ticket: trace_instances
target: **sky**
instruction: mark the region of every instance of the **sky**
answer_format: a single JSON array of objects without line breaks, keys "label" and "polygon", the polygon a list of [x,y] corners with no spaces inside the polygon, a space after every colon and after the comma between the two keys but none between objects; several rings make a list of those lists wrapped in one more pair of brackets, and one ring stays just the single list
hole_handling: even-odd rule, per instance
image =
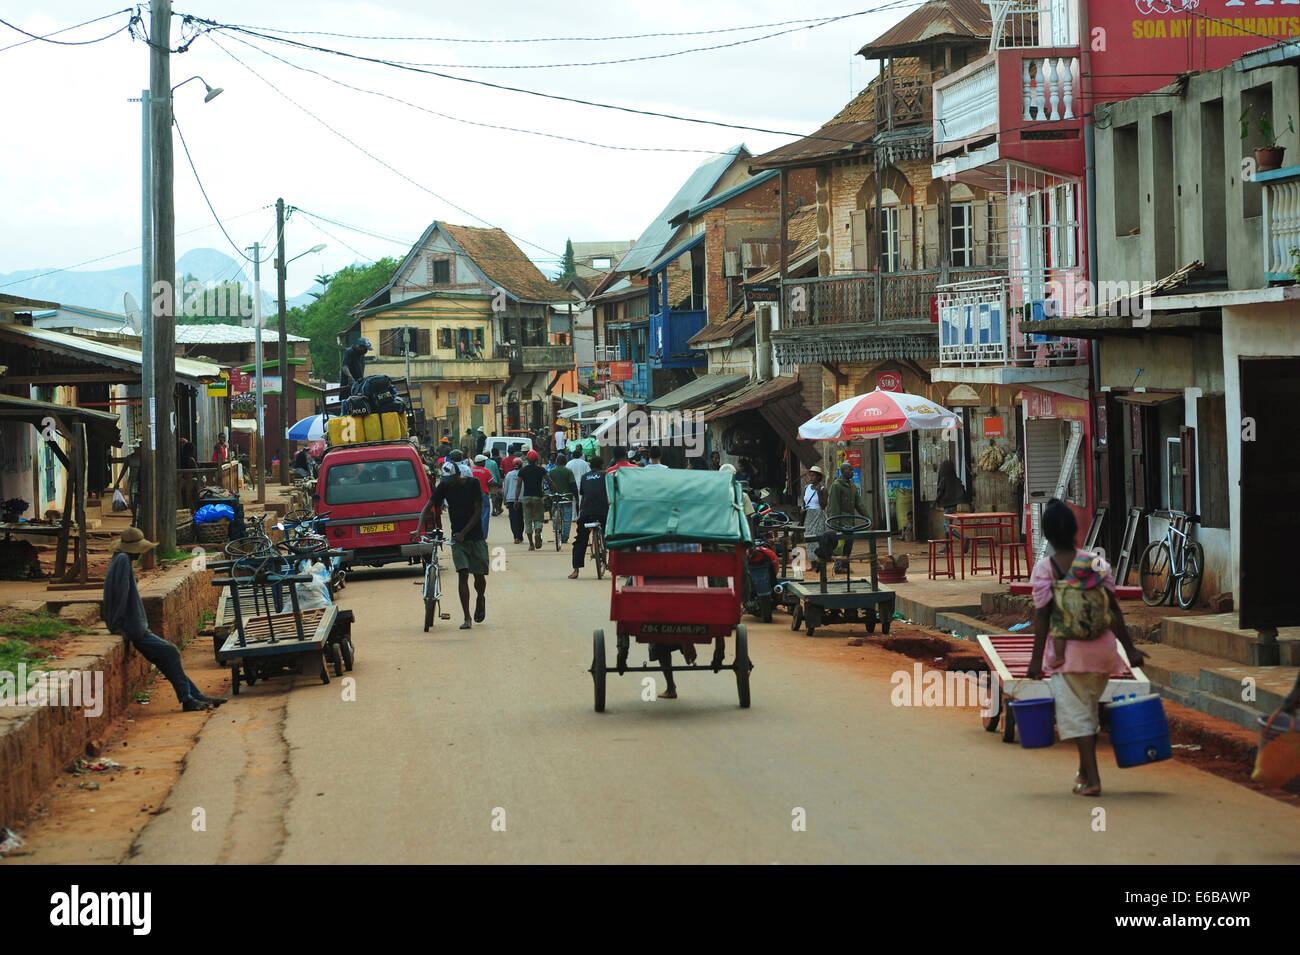
[{"label": "sky", "polygon": [[[327,247],[290,265],[287,290],[290,297],[352,261],[403,255],[432,220],[505,229],[542,269],[556,269],[566,241],[636,239],[696,166],[742,141],[755,155],[790,141],[790,135],[741,131],[571,104],[396,69],[216,30],[171,57],[172,85],[197,74],[224,92],[207,104],[198,80],[174,92],[175,115],[205,190],[233,245],[215,224],[178,139],[174,141],[177,253],[206,246],[227,252],[273,239],[275,198],[301,209],[285,227],[288,258],[324,242]],[[886,0],[811,0],[800,4],[760,0],[657,0],[653,3],[526,3],[515,0],[349,2],[174,0],[174,12],[265,31],[308,31],[402,37],[394,40],[280,33],[288,39],[368,56],[424,64],[443,73],[605,103],[798,134],[810,133],[837,112],[875,71],[855,51],[919,4]],[[0,23],[0,83],[4,145],[0,150],[0,272],[70,266],[121,251],[81,268],[103,270],[140,261],[140,104],[128,102],[148,84],[148,48],[124,32],[101,43],[69,47],[33,40]],[[115,0],[47,0],[37,9],[0,11],[0,20],[42,35],[115,11]],[[809,29],[793,24],[702,35],[585,42],[506,43],[502,40],[716,30],[855,13],[873,11]],[[463,124],[433,113],[615,145],[704,152],[627,151]],[[793,31],[725,49],[612,65],[591,65],[591,61],[649,56]],[[128,12],[51,38],[90,41],[126,24]],[[310,214],[375,233],[373,237],[310,218]],[[345,88],[340,83],[372,90],[414,105]],[[182,41],[179,15],[173,22],[172,49]],[[450,42],[419,37],[454,38],[494,42]],[[487,68],[574,64],[556,68]]]}]

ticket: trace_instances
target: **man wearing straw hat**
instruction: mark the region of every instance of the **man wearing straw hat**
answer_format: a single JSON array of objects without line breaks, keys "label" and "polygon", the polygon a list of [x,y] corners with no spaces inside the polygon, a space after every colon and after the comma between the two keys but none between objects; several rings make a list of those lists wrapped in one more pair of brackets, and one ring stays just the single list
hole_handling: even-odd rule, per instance
[{"label": "man wearing straw hat", "polygon": [[138,591],[133,565],[136,558],[156,547],[156,543],[147,540],[138,528],[128,527],[113,545],[114,554],[106,575],[103,595],[102,616],[111,632],[122,635],[126,641],[162,672],[171,684],[184,711],[203,711],[222,704],[226,700],[206,696],[185,674],[178,648],[149,631],[147,617]]}]

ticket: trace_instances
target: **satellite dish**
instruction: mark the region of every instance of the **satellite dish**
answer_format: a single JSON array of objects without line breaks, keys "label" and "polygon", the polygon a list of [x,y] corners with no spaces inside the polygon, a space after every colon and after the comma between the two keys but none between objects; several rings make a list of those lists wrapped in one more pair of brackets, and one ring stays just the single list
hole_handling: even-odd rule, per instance
[{"label": "satellite dish", "polygon": [[142,311],[140,305],[129,291],[124,294],[124,311],[128,321],[134,331],[138,334],[142,334]]}]

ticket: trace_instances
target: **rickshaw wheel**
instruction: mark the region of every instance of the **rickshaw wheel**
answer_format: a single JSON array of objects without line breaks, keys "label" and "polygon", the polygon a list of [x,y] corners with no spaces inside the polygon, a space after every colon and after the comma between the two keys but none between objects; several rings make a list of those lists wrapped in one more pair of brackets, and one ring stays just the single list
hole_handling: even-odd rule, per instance
[{"label": "rickshaw wheel", "polygon": [[240,678],[239,665],[236,664],[231,666],[231,673],[232,695],[238,695],[240,691],[240,687],[241,683]]},{"label": "rickshaw wheel", "polygon": [[750,672],[751,666],[748,654],[747,641],[747,632],[744,625],[738,625],[735,634],[735,651],[734,664],[740,707],[745,708],[750,708]]},{"label": "rickshaw wheel", "polygon": [[341,643],[340,648],[345,669],[348,671],[352,671],[354,663],[354,652],[350,637],[346,637]]},{"label": "rickshaw wheel", "polygon": [[594,685],[594,708],[596,712],[603,712],[605,708],[606,670],[606,659],[604,635],[603,630],[596,629],[593,636],[593,660],[591,669]]}]

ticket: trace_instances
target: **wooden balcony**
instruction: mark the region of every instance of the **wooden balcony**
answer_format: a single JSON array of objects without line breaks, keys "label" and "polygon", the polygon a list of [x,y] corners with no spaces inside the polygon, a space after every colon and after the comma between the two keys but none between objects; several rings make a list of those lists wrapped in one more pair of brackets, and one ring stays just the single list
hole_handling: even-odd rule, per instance
[{"label": "wooden balcony", "polygon": [[[409,362],[409,378],[413,381],[466,380],[505,380],[511,373],[509,363],[502,359],[446,359],[427,357],[412,357]],[[367,374],[383,374],[395,379],[407,377],[407,362],[405,358],[386,358],[382,360],[371,360],[367,362]]]},{"label": "wooden balcony", "polygon": [[569,370],[575,367],[575,353],[572,345],[545,344],[547,345],[498,345],[495,350],[496,357],[508,361],[511,375],[532,372]]},{"label": "wooden balcony", "polygon": [[[942,275],[939,269],[926,270],[874,273],[854,273],[834,276],[788,280],[784,284],[785,301],[783,329],[796,329],[826,326],[860,325],[882,327],[932,322],[932,307]],[[949,280],[982,278],[997,274],[996,269],[949,269]]]},{"label": "wooden balcony", "polygon": [[912,126],[925,126],[931,123],[933,75],[887,76],[878,86],[874,102],[876,128],[878,132]]}]

